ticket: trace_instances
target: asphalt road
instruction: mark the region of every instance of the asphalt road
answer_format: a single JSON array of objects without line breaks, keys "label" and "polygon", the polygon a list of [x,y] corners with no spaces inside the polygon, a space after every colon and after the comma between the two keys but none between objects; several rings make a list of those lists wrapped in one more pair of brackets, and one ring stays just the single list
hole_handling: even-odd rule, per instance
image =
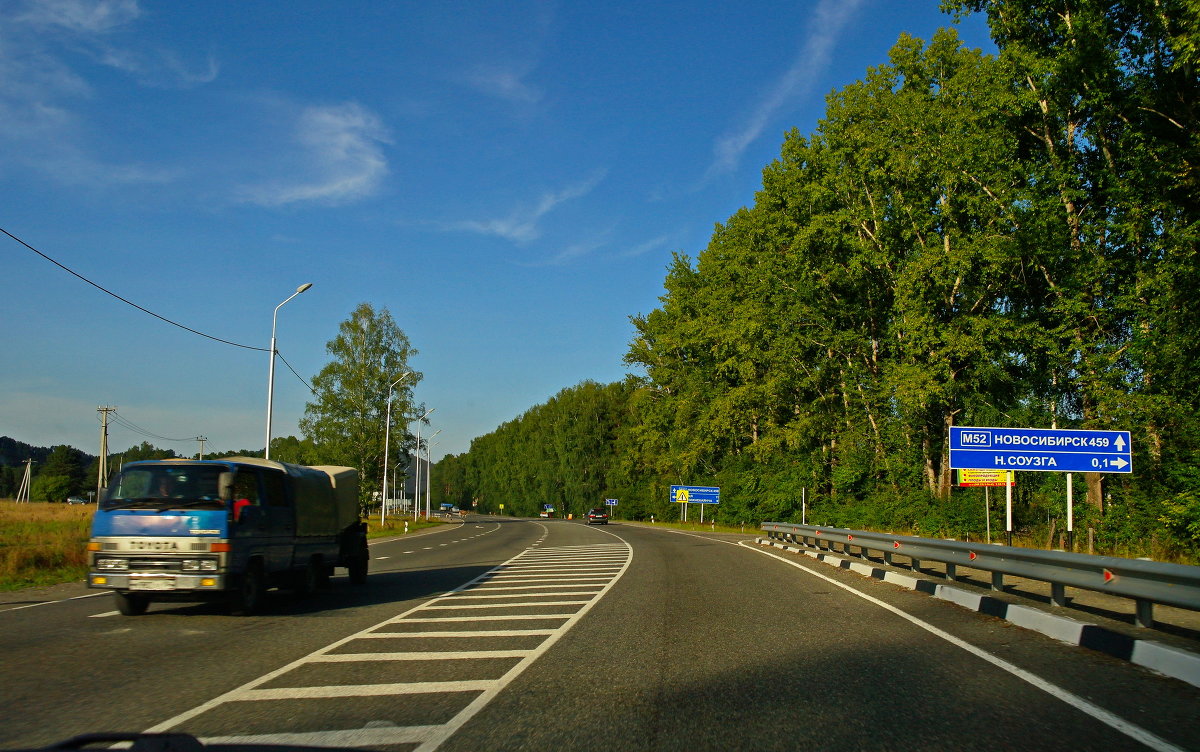
[{"label": "asphalt road", "polygon": [[0,605],[0,749],[38,747],[85,731],[187,731],[211,743],[274,744],[433,750],[962,749],[1200,749],[1200,689],[888,584],[755,546],[748,536],[693,534],[616,523],[598,528],[563,520],[472,519],[462,525],[373,545],[372,574],[363,588],[337,576],[330,590],[305,600],[273,592],[264,615],[238,619],[206,605],[156,604],[142,617],[120,617],[107,595],[91,598],[82,586],[59,589],[52,598],[9,598]]}]

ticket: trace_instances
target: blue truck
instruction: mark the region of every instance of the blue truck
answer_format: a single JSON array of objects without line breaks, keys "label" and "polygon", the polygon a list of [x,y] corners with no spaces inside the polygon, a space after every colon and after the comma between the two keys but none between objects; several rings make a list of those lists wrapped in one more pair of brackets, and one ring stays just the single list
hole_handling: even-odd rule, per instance
[{"label": "blue truck", "polygon": [[308,593],[326,586],[336,567],[345,567],[353,584],[366,582],[369,557],[365,525],[359,514],[357,469],[343,467],[308,467],[249,457],[233,457],[216,460],[159,460],[128,463],[115,475],[94,516],[88,550],[90,588],[111,590],[122,615],[144,614],[151,602],[223,600],[235,615],[249,615],[261,610],[266,589],[280,587]]}]

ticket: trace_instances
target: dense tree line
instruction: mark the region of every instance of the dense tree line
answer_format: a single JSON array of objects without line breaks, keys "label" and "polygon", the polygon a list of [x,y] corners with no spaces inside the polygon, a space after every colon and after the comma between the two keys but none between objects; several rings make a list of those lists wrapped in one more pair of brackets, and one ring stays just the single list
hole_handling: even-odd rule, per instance
[{"label": "dense tree line", "polygon": [[[622,487],[644,511],[671,514],[664,487],[672,482],[722,485],[725,521],[798,518],[802,493],[812,501],[810,520],[829,524],[902,528],[953,535],[981,533],[984,523],[979,494],[954,490],[947,460],[948,427],[955,425],[1128,429],[1134,435],[1134,475],[1086,474],[1081,525],[1093,525],[1114,544],[1156,540],[1194,547],[1200,539],[1200,374],[1192,365],[1200,351],[1200,267],[1196,258],[1200,221],[1200,4],[1192,0],[954,0],[943,4],[950,12],[986,12],[999,55],[964,48],[951,28],[925,42],[902,35],[886,63],[828,97],[825,116],[810,136],[789,132],[753,203],[718,225],[708,246],[694,259],[678,254],[668,271],[661,307],[633,319],[637,331],[625,360],[646,377],[614,386],[580,385],[475,442],[467,454],[442,462],[434,478],[459,498],[552,500],[586,506]],[[1019,518],[1026,528],[1062,514],[1064,478],[1058,474],[1021,473]],[[611,396],[598,424],[585,407],[590,392]],[[569,481],[578,460],[587,480]],[[566,499],[568,482],[586,496]]]}]

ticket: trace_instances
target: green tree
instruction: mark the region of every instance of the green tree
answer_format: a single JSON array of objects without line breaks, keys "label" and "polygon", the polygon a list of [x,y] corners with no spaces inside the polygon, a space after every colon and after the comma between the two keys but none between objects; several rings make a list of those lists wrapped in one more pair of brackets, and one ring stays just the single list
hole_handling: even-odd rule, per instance
[{"label": "green tree", "polygon": [[84,454],[80,451],[64,444],[53,447],[45,463],[38,471],[31,488],[31,499],[38,501],[57,502],[65,501],[68,496],[79,493],[83,489],[84,475]]},{"label": "green tree", "polygon": [[[393,390],[392,417],[395,425],[401,426],[417,417],[412,400],[412,389],[423,376],[408,366],[409,359],[417,353],[385,307],[377,312],[371,304],[363,303],[340,325],[338,335],[325,346],[332,360],[313,378],[314,400],[308,403],[300,426],[306,438],[315,445],[317,455],[330,464],[354,467],[359,470],[361,500],[365,505],[381,484],[388,394],[390,384],[405,373],[410,372]],[[413,450],[413,439],[401,428],[390,433],[393,459]]]}]

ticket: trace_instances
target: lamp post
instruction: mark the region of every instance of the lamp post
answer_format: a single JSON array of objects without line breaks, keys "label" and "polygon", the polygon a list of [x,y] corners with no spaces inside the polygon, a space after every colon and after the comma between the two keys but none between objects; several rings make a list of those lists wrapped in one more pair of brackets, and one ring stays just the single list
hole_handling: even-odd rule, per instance
[{"label": "lamp post", "polygon": [[431,453],[432,447],[438,443],[431,440],[442,432],[440,429],[431,435],[427,441],[426,450],[427,467],[426,478],[426,518],[428,519],[430,515],[431,498],[430,483],[432,472]]},{"label": "lamp post", "polygon": [[414,521],[418,519],[419,513],[419,503],[421,486],[420,446],[421,448],[420,433],[420,424],[437,408],[430,408],[422,415],[417,420],[416,448],[414,452],[415,466],[414,501]]},{"label": "lamp post", "polygon": [[273,313],[270,351],[268,392],[264,459],[270,459],[270,445],[272,434],[273,394],[274,367],[276,351],[276,327],[278,310],[285,304],[311,287],[313,283],[305,283],[297,288],[296,292],[276,306]]},{"label": "lamp post", "polygon": [[380,523],[382,527],[386,518],[386,507],[388,496],[388,473],[390,442],[390,415],[394,386],[412,373],[405,372],[389,385],[388,392],[385,437],[385,447],[383,461],[383,475]]},{"label": "lamp post", "polygon": [[[392,470],[392,494],[394,495],[396,490],[395,487],[395,479],[400,476],[399,469],[400,465],[406,464],[407,458],[403,461],[401,461],[394,464]],[[401,492],[401,500],[403,500],[404,486],[402,481]]]}]

